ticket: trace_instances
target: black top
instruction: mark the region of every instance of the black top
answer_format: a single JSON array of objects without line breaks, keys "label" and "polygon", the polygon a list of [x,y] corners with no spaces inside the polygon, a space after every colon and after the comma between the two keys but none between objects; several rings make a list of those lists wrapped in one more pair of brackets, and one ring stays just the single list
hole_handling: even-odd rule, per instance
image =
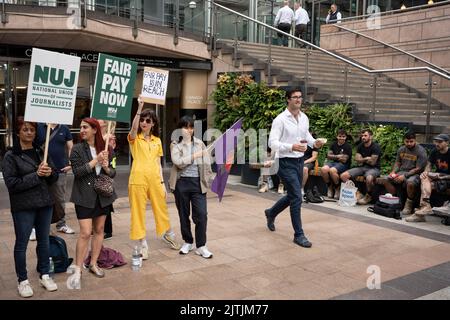
[{"label": "black top", "polygon": [[50,158],[48,159],[49,165],[52,169],[52,174],[48,177],[38,177],[37,170],[42,158],[42,150],[33,149],[21,151],[20,146],[15,145],[14,150],[11,150],[6,153],[2,163],[4,180],[9,192],[10,204],[12,213],[33,210],[53,205],[53,200],[49,192],[49,185],[55,182],[58,178],[58,174]]},{"label": "black top", "polygon": [[352,155],[352,149],[349,143],[347,142],[340,146],[336,140],[330,147],[330,149],[333,153],[335,155],[343,154],[348,155],[348,160],[343,164],[347,164],[346,165],[351,163]]},{"label": "black top", "polygon": [[365,147],[364,143],[363,142],[358,145],[357,149],[357,153],[361,154],[363,158],[367,157],[371,157],[373,155],[378,155],[377,163],[373,166],[369,165],[368,163],[364,163],[364,166],[366,166],[380,169],[381,148],[378,144],[378,143],[372,141],[371,145],[369,147]]},{"label": "black top", "polygon": [[439,152],[437,149],[433,150],[429,157],[429,162],[436,168],[436,172],[440,173],[449,174],[450,174],[449,166],[450,160],[450,147],[447,152],[443,154],[443,153]]},{"label": "black top", "polygon": [[312,157],[312,155],[313,151],[314,151],[318,152],[319,150],[318,149],[314,147],[314,148],[309,147],[311,146],[307,146],[307,150],[304,153],[304,160],[306,160]]}]

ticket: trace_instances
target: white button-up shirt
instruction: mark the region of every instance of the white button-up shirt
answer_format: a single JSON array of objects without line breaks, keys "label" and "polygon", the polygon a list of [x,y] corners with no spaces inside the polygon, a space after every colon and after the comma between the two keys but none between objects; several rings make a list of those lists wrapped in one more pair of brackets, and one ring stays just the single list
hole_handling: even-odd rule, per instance
[{"label": "white button-up shirt", "polygon": [[304,153],[302,152],[292,151],[293,144],[299,144],[301,139],[305,139],[310,147],[313,147],[316,140],[313,138],[309,131],[309,118],[302,112],[300,112],[297,119],[292,115],[292,113],[287,109],[274,119],[269,137],[269,146],[273,152],[276,152],[278,158],[298,158],[303,157]]},{"label": "white button-up shirt", "polygon": [[279,10],[276,16],[274,25],[277,26],[281,23],[293,24],[292,23],[292,22],[294,19],[294,11],[288,6],[284,6],[283,8],[279,9]]},{"label": "white button-up shirt", "polygon": [[296,25],[303,24],[308,24],[310,20],[308,14],[306,10],[301,7],[299,7],[295,12],[295,21]]}]

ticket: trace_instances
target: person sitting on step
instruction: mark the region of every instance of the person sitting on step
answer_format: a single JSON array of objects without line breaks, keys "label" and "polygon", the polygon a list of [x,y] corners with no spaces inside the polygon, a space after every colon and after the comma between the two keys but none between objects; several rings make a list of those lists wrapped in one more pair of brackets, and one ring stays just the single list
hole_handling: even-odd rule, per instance
[{"label": "person sitting on step", "polygon": [[[309,146],[307,146],[307,150],[304,154],[304,163],[302,181],[302,197],[305,193],[304,188],[307,182],[309,175],[309,171],[314,169],[316,160],[317,160],[319,150],[316,147],[312,148]],[[311,135],[315,138],[314,134]]]},{"label": "person sitting on step", "polygon": [[[450,135],[442,133],[434,137],[433,142],[436,148],[436,149],[432,151],[428,159],[427,165],[424,171],[420,176],[421,182],[421,190],[420,207],[412,216],[405,219],[408,222],[425,222],[425,216],[432,213],[432,208],[429,199],[433,190],[442,193],[447,193],[450,189],[450,172],[449,165],[450,161],[449,136]],[[436,172],[430,172],[434,166]]]},{"label": "person sitting on step", "polygon": [[339,129],[337,135],[337,140],[331,145],[329,150],[327,154],[327,159],[331,161],[325,163],[321,170],[321,175],[324,181],[328,186],[327,197],[332,198],[339,199],[340,189],[340,177],[339,175],[350,168],[352,155],[352,148],[347,141],[347,132],[343,129]]},{"label": "person sitting on step", "polygon": [[372,201],[371,192],[372,194],[376,179],[380,174],[380,160],[382,152],[379,144],[373,141],[373,132],[369,129],[363,129],[361,132],[361,142],[357,148],[355,159],[359,166],[346,171],[340,175],[342,181],[345,182],[352,178],[364,175],[366,184],[367,192],[365,196],[357,201],[358,204],[365,205]]},{"label": "person sitting on step", "polygon": [[383,179],[382,182],[387,192],[396,195],[397,193],[397,186],[404,188],[406,188],[407,196],[406,202],[401,214],[404,215],[411,215],[413,210],[413,200],[420,186],[420,179],[419,175],[423,172],[427,162],[427,154],[425,149],[420,145],[416,143],[416,135],[412,132],[407,132],[404,136],[404,145],[399,148],[397,152],[396,160],[391,172],[386,179]]}]

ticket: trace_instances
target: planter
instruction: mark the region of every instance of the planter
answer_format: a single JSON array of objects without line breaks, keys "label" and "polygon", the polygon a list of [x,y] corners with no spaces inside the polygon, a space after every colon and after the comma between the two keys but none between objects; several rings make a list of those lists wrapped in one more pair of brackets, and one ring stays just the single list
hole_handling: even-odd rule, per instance
[{"label": "planter", "polygon": [[256,169],[252,168],[249,164],[243,164],[242,166],[241,183],[244,184],[256,186],[258,185],[258,181],[260,174],[260,169]]}]

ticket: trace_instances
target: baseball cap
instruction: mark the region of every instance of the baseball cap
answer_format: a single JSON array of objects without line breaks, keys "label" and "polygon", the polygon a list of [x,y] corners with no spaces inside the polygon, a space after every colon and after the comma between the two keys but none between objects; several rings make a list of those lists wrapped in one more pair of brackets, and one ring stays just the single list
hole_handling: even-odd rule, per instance
[{"label": "baseball cap", "polygon": [[442,133],[438,135],[433,138],[433,140],[444,141],[449,141],[449,139],[450,139],[448,134],[447,134]]}]

